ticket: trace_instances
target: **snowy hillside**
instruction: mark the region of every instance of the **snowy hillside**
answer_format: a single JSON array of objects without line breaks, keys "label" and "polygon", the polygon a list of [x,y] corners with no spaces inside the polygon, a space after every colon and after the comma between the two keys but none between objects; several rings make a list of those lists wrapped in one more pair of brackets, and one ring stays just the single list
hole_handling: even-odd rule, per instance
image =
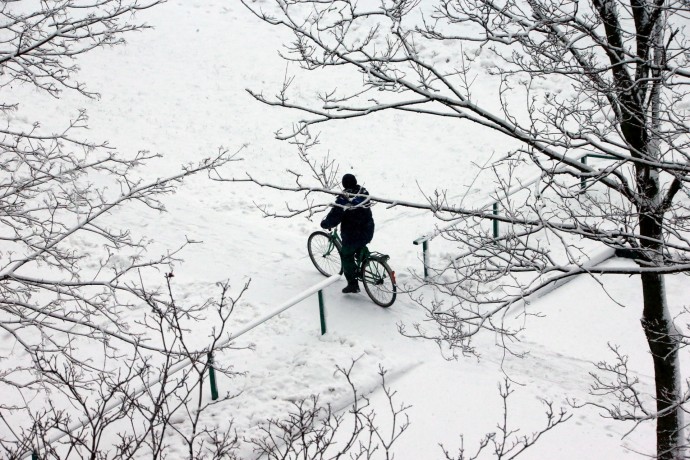
[{"label": "snowy hillside", "polygon": [[[353,378],[361,393],[369,395],[383,425],[387,426],[387,401],[379,385],[379,365],[388,371],[386,383],[396,391],[395,400],[409,405],[410,427],[395,445],[395,459],[407,460],[444,458],[440,443],[455,455],[463,435],[465,448],[472,453],[485,433],[495,431],[503,410],[498,386],[508,378],[511,383],[508,423],[525,435],[539,430],[545,421],[543,399],[553,401],[554,409],[565,408],[573,417],[546,434],[520,457],[526,459],[609,459],[640,458],[655,453],[654,423],[638,426],[606,419],[595,406],[574,407],[585,401],[612,402],[588,393],[596,361],[613,358],[609,343],[630,357],[629,367],[647,390],[653,391],[653,371],[640,326],[641,294],[637,278],[611,275],[600,277],[581,277],[539,299],[509,311],[507,320],[525,326],[513,348],[526,354],[522,357],[507,354],[493,334],[480,335],[475,344],[477,355],[447,360],[433,342],[403,337],[398,330],[426,320],[413,298],[402,292],[391,309],[378,308],[364,293],[341,295],[344,280],[325,289],[328,333],[320,335],[317,296],[311,297],[238,339],[236,346],[254,348],[225,351],[215,361],[242,374],[231,379],[219,377],[219,391],[238,395],[205,412],[201,422],[226,428],[231,424],[242,438],[256,437],[263,422],[285,414],[292,402],[318,393],[323,401],[344,412],[353,402],[347,383],[336,371],[336,366],[347,367],[355,360]],[[89,140],[106,140],[120,152],[149,151],[163,155],[138,172],[149,180],[163,177],[226,148],[244,160],[226,165],[224,177],[245,178],[247,173],[260,180],[290,185],[293,176],[287,170],[301,169],[294,145],[275,139],[274,132],[288,129],[304,115],[294,111],[271,108],[254,100],[246,89],[273,95],[288,75],[302,72],[296,65],[286,66],[277,53],[290,36],[261,22],[236,1],[173,0],[138,14],[154,28],[128,37],[126,46],[96,50],[79,58],[79,80],[101,96],[95,101],[67,92],[58,100],[21,85],[10,89],[22,105],[12,116],[24,124],[39,121],[45,129],[57,129],[82,107],[89,113]],[[218,281],[228,280],[236,292],[250,278],[250,287],[233,314],[230,325],[237,329],[273,310],[286,300],[324,279],[309,261],[305,242],[322,217],[264,218],[260,205],[282,213],[288,204],[302,204],[304,195],[284,193],[243,182],[218,182],[195,176],[164,200],[168,213],[159,213],[140,204],[116,209],[107,217],[108,222],[150,239],[149,254],[165,253],[190,240],[201,242],[183,250],[184,262],[174,265],[173,288],[179,302],[196,302],[216,294]],[[319,125],[320,143],[313,155],[328,155],[340,165],[339,174],[352,171],[373,195],[422,203],[437,190],[447,190],[455,204],[469,205],[487,199],[494,185],[490,175],[477,176],[480,167],[515,146],[514,142],[477,125],[411,114],[385,112],[374,116]],[[419,284],[423,256],[413,240],[440,225],[429,212],[377,204],[373,208],[377,231],[371,248],[388,254],[401,287],[431,300],[438,293]],[[668,276],[669,303],[677,315],[687,306],[687,283],[682,276]],[[430,242],[431,258],[437,262],[455,251],[453,243],[439,240]],[[172,440],[166,457],[186,458]],[[316,87],[331,77],[327,74],[310,74]],[[252,447],[245,443],[238,458],[253,458]],[[297,97],[307,93],[306,87],[294,86]],[[625,265],[633,262],[613,259],[609,264]]]}]

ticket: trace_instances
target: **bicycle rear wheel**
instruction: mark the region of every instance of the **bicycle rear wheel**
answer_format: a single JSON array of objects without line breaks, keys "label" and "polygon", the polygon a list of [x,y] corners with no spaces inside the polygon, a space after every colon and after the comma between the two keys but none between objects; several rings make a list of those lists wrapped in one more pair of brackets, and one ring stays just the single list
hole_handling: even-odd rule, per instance
[{"label": "bicycle rear wheel", "polygon": [[308,250],[310,259],[319,272],[328,277],[342,272],[340,253],[340,245],[330,237],[332,235],[320,231],[316,231],[309,236],[308,241]]},{"label": "bicycle rear wheel", "polygon": [[395,274],[389,267],[386,262],[375,259],[366,259],[362,268],[362,278],[365,290],[373,302],[382,307],[386,308],[392,305],[396,298],[397,289],[395,279]]}]

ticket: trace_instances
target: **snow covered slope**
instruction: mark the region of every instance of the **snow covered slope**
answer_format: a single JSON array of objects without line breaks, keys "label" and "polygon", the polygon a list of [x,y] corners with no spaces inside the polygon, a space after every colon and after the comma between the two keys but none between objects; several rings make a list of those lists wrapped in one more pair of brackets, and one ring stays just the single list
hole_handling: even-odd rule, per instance
[{"label": "snow covered slope", "polygon": [[[228,352],[216,359],[246,374],[229,381],[220,379],[221,391],[241,394],[213,411],[207,420],[224,426],[232,418],[241,434],[251,435],[265,419],[282,415],[292,401],[317,393],[338,408],[351,403],[345,382],[334,375],[336,365],[347,366],[356,359],[355,380],[363,391],[371,391],[374,404],[385,403],[378,388],[378,364],[389,370],[389,384],[399,392],[396,398],[413,406],[409,413],[412,424],[398,444],[396,458],[404,460],[442,458],[439,442],[455,453],[461,433],[470,452],[484,434],[493,430],[503,414],[497,386],[506,373],[513,382],[509,421],[528,433],[542,426],[543,411],[539,398],[552,399],[556,406],[568,406],[567,400],[587,401],[593,362],[611,357],[607,343],[620,344],[622,352],[631,356],[630,366],[648,388],[652,385],[651,370],[639,323],[641,297],[636,279],[605,277],[602,288],[598,280],[582,278],[527,306],[530,313],[541,312],[545,317],[519,316],[526,324],[519,349],[529,352],[523,359],[508,355],[487,335],[476,344],[481,357],[445,361],[433,343],[401,337],[398,324],[411,325],[424,319],[414,302],[402,294],[391,309],[378,308],[364,294],[343,296],[338,284],[326,290],[329,333],[320,336],[316,296],[244,336],[237,345],[255,344],[255,351]],[[163,176],[186,163],[208,157],[220,147],[241,151],[244,162],[234,164],[228,174],[243,178],[246,171],[258,178],[289,182],[288,170],[298,160],[293,146],[274,139],[273,133],[300,118],[299,113],[274,109],[257,103],[244,89],[277,91],[287,73],[300,71],[286,66],[276,52],[289,37],[257,20],[236,1],[188,0],[170,2],[142,14],[155,30],[130,37],[127,47],[93,52],[81,59],[81,79],[102,96],[97,102],[68,95],[57,101],[17,87],[25,95],[17,117],[51,127],[84,106],[90,115],[89,139],[106,140],[125,153],[146,149],[164,155],[145,172],[152,178]],[[284,201],[300,199],[242,183],[221,183],[195,178],[166,200],[167,214],[159,215],[142,207],[117,210],[110,218],[136,234],[153,236],[152,253],[175,247],[187,237],[204,242],[185,251],[185,263],[175,268],[175,287],[182,300],[211,296],[214,282],[229,279],[236,287],[251,277],[251,286],[233,320],[236,328],[269,311],[284,300],[322,280],[307,258],[306,238],[318,225],[319,218],[265,219],[256,207],[257,202],[281,209]],[[486,197],[492,184],[474,181],[476,166],[504,153],[511,143],[478,126],[410,115],[386,114],[322,126],[320,154],[328,153],[341,164],[341,172],[354,172],[373,194],[420,201],[435,189],[448,189],[451,195],[463,195],[471,185],[470,197]],[[542,459],[602,459],[631,458],[654,451],[653,425],[642,426],[622,440],[631,426],[604,419],[595,408],[572,409],[573,419],[544,436],[523,458]],[[436,224],[426,212],[374,206],[377,231],[372,247],[389,254],[400,283],[413,282],[410,272],[421,269],[420,249],[411,242]],[[682,278],[670,278],[670,300],[678,312],[684,305]],[[440,257],[450,248],[440,244],[433,248]],[[171,451],[169,459],[184,454]],[[435,294],[424,287],[426,297]]]}]

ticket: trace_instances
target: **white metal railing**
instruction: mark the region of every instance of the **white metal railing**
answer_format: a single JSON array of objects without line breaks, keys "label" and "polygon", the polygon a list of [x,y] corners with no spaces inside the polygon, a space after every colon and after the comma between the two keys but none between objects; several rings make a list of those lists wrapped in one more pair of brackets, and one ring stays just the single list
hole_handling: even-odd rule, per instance
[{"label": "white metal railing", "polygon": [[[268,314],[249,323],[217,344],[218,348],[224,347],[232,342],[232,341],[292,307],[313,294],[318,294],[319,299],[321,330],[322,336],[326,331],[325,314],[322,290],[341,279],[342,275],[336,274],[314,285],[289,299]],[[67,435],[85,426],[90,420],[79,420],[63,431],[49,438],[46,443],[52,444],[60,440]],[[217,389],[215,385],[215,374],[212,364],[213,360],[212,351],[207,352],[200,352],[199,356],[206,354],[206,364],[208,364],[211,383],[211,391],[214,400],[217,399]],[[193,363],[193,358],[186,358],[170,367],[165,377],[169,377]],[[136,397],[142,394],[150,388],[160,383],[164,376],[162,376],[151,383],[134,390],[128,397]],[[106,406],[102,412],[103,416],[123,403],[124,396],[121,396]],[[36,451],[23,454],[23,458],[38,458]]]},{"label": "white metal railing", "polygon": [[[414,245],[422,245],[424,272],[424,279],[429,278],[429,242],[433,239],[445,232],[453,228],[460,223],[466,220],[467,216],[462,216],[448,222],[445,226],[437,228],[433,231],[419,237],[413,241]],[[505,193],[500,193],[507,198],[520,191],[525,190],[531,186],[539,183],[544,174],[539,174],[524,182],[522,182],[508,189]],[[491,207],[493,215],[498,216],[499,212],[498,205],[500,199],[490,197],[477,208],[479,212],[488,210]],[[582,153],[572,157],[572,160],[587,164],[587,158],[598,158],[613,159],[613,157],[603,155],[588,153]],[[499,238],[499,221],[493,218],[493,234],[494,238]],[[564,171],[566,166],[554,169],[554,173],[558,173]],[[585,179],[581,179],[581,187],[584,188],[585,184]]]},{"label": "white metal railing", "polygon": [[581,265],[572,265],[570,270],[560,273],[553,277],[552,281],[546,280],[548,284],[538,291],[528,296],[523,296],[515,297],[508,307],[505,312],[504,317],[510,312],[522,305],[542,297],[569,282],[573,280],[577,276],[568,276],[568,274],[576,273],[581,274],[583,269],[593,268],[610,259],[616,255],[616,251],[612,248],[607,248],[594,255]]}]

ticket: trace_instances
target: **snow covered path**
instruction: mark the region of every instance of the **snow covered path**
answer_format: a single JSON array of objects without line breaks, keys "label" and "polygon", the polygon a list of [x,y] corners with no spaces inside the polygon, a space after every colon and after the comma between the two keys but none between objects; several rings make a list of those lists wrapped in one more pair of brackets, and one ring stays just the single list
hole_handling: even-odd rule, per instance
[{"label": "snow covered path", "polygon": [[[396,458],[404,460],[443,458],[438,442],[455,452],[462,432],[470,452],[484,434],[493,430],[502,413],[497,386],[506,374],[515,381],[509,420],[528,433],[542,426],[543,413],[539,398],[553,399],[556,407],[587,397],[594,361],[611,358],[606,343],[617,343],[631,358],[631,366],[647,388],[651,383],[651,363],[641,341],[639,286],[635,279],[609,277],[604,284],[615,304],[594,279],[584,277],[529,305],[529,314],[544,313],[544,318],[528,317],[519,349],[530,353],[522,360],[505,354],[490,335],[481,336],[475,344],[482,358],[463,358],[451,363],[443,359],[434,343],[405,338],[398,333],[398,323],[410,325],[423,320],[420,310],[403,294],[390,309],[380,309],[363,294],[342,296],[340,283],[325,290],[328,334],[320,336],[316,295],[239,339],[237,346],[253,344],[256,350],[227,352],[215,359],[246,375],[219,381],[220,390],[240,395],[210,412],[207,419],[224,427],[233,418],[240,433],[249,435],[267,418],[282,416],[291,402],[315,393],[336,407],[345,407],[351,398],[343,381],[334,376],[335,365],[346,366],[356,359],[355,380],[360,389],[373,392],[372,401],[385,413],[377,375],[379,364],[389,371],[389,383],[398,393],[398,400],[411,404],[411,428],[398,443]],[[90,115],[89,139],[107,139],[123,153],[147,149],[164,155],[143,174],[152,177],[162,176],[187,162],[211,156],[221,145],[233,151],[248,143],[240,155],[246,159],[233,165],[231,174],[290,180],[285,170],[296,163],[294,148],[273,138],[273,133],[298,118],[297,113],[270,109],[255,102],[244,89],[276,91],[287,71],[275,52],[286,37],[256,20],[236,1],[177,0],[145,13],[154,30],[130,38],[128,47],[101,51],[83,57],[81,78],[102,95],[101,101],[85,101],[68,94],[59,102],[28,92],[18,116],[28,122],[41,119],[47,127],[58,126],[65,115],[85,105]],[[221,183],[195,178],[166,200],[167,215],[136,207],[115,211],[109,219],[121,227],[155,238],[148,249],[153,253],[177,247],[188,238],[204,242],[185,251],[183,264],[175,267],[175,292],[181,302],[212,297],[215,282],[227,279],[237,288],[251,277],[251,286],[232,319],[236,328],[263,315],[288,298],[322,280],[307,257],[306,239],[318,226],[318,218],[264,219],[255,204],[268,204],[280,211],[286,199],[299,202],[302,196],[290,196],[250,185]],[[321,154],[328,153],[341,164],[341,172],[354,172],[373,194],[420,201],[436,188],[453,190],[451,195],[485,198],[492,183],[473,182],[477,165],[506,151],[510,143],[481,128],[403,114],[386,114],[323,126]],[[602,419],[596,409],[575,409],[573,419],[547,435],[521,459],[600,459],[641,458],[633,451],[653,452],[652,425],[643,426],[621,442],[630,426]],[[413,280],[410,271],[421,271],[421,249],[411,242],[436,224],[425,212],[375,206],[376,235],[371,247],[389,254],[400,284]],[[669,277],[670,302],[680,311],[686,290],[680,277]],[[449,245],[433,242],[434,257],[446,256]],[[303,96],[307,88],[295,87],[296,96]]]}]

